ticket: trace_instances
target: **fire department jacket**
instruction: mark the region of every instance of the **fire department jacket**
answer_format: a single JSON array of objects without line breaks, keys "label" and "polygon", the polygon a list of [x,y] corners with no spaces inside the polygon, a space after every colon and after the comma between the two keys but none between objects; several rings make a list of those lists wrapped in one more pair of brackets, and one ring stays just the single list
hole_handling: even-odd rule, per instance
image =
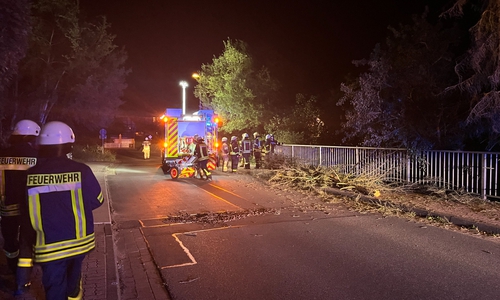
[{"label": "fire department jacket", "polygon": [[231,141],[230,146],[230,155],[235,156],[240,154],[240,150],[239,145],[237,141]]},{"label": "fire department jacket", "polygon": [[202,161],[207,160],[209,159],[209,155],[207,145],[203,142],[199,142],[201,143],[197,143],[194,151],[194,155],[198,158],[198,161]]},{"label": "fire department jacket", "polygon": [[247,138],[246,138],[241,141],[241,150],[243,154],[251,154],[252,150],[252,145],[251,141]]},{"label": "fire department jacket", "polygon": [[3,217],[15,217],[20,215],[20,204],[25,198],[26,176],[26,170],[36,164],[37,160],[37,152],[27,141],[19,144],[15,144],[1,151],[0,156],[0,194],[1,198],[0,205],[0,215]]},{"label": "fire department jacket", "polygon": [[[22,209],[29,213],[22,213],[23,219],[21,227],[21,243],[19,267],[30,267],[33,262],[41,263],[64,259],[86,253],[95,248],[94,224],[92,211],[102,205],[103,199],[101,188],[91,169],[86,165],[64,157],[40,158],[36,166],[28,170],[26,187],[27,195],[27,201]],[[29,251],[31,245],[33,252]]]}]

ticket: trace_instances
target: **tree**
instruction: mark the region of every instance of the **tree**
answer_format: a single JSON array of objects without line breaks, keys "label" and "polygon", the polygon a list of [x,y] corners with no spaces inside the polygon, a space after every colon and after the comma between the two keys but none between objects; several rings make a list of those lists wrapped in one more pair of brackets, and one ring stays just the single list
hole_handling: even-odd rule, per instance
[{"label": "tree", "polygon": [[6,85],[12,80],[13,76],[17,73],[18,63],[25,55],[28,47],[28,35],[30,31],[29,16],[29,6],[26,0],[13,1],[7,0],[0,0],[0,28],[3,28],[0,32],[0,92],[2,92]]},{"label": "tree", "polygon": [[459,148],[463,146],[460,137],[462,132],[460,129],[463,110],[462,103],[450,95],[440,95],[441,91],[450,83],[453,57],[453,47],[458,41],[456,28],[446,29],[439,23],[435,25],[426,20],[427,13],[419,17],[413,17],[413,25],[400,25],[398,29],[389,28],[391,34],[386,40],[385,48],[377,44],[369,59],[354,61],[354,65],[366,67],[367,71],[351,82],[341,84],[341,91],[345,94],[337,103],[346,108],[345,122],[343,125],[347,140],[361,141],[362,146],[375,146],[417,148],[448,147]]},{"label": "tree", "polygon": [[276,90],[276,84],[271,78],[268,70],[264,67],[257,70],[244,42],[239,40],[234,41],[229,39],[224,42],[224,51],[222,55],[213,59],[211,64],[203,64],[200,71],[197,79],[198,83],[195,87],[194,95],[201,100],[203,105],[214,109],[224,119],[224,124],[223,131],[230,132],[240,130],[250,129],[258,127],[266,115],[266,106],[268,102],[268,96],[271,91]]},{"label": "tree", "polygon": [[[19,0],[15,1],[9,0],[0,0],[0,89],[0,120],[5,119],[5,111],[7,104],[7,100],[4,96],[4,92],[18,71],[18,62],[25,56],[28,46],[28,36],[30,31],[29,16],[29,6],[27,0]],[[3,126],[0,125],[0,136],[3,136]]]},{"label": "tree", "polygon": [[126,86],[125,79],[128,72],[124,67],[126,53],[113,44],[114,36],[108,33],[110,26],[103,17],[96,24],[83,20],[77,3],[69,0],[40,0],[32,5],[33,32],[30,38],[30,46],[26,58],[20,63],[19,96],[13,98],[15,105],[11,107],[13,116],[33,118],[43,124],[50,118],[64,121],[71,125],[92,130],[108,125],[113,119],[113,115],[122,102],[120,98]]},{"label": "tree", "polygon": [[470,99],[470,106],[466,122],[475,126],[475,137],[486,137],[486,148],[490,150],[500,143],[500,30],[500,2],[495,0],[488,1],[484,0],[477,1],[465,0],[457,0],[455,5],[445,12],[442,16],[462,16],[467,15],[469,19],[479,12],[478,16],[469,31],[471,36],[472,44],[467,53],[455,66],[455,70],[458,77],[458,83],[449,86],[446,91],[449,92],[462,91],[467,93]]},{"label": "tree", "polygon": [[325,124],[322,120],[321,113],[317,103],[317,98],[313,96],[307,97],[302,94],[297,94],[295,104],[290,111],[285,111],[283,116],[274,116],[265,126],[266,131],[274,134],[280,142],[292,144],[316,144],[324,131]]}]

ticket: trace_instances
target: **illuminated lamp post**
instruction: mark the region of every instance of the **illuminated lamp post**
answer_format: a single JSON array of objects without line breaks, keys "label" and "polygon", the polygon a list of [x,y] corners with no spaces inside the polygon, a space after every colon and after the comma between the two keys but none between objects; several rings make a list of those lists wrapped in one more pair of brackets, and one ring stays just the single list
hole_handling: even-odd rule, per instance
[{"label": "illuminated lamp post", "polygon": [[[196,80],[198,83],[200,79],[200,75],[197,73],[193,73],[192,76],[192,78]],[[199,110],[202,110],[203,108],[202,102],[200,97],[199,102]]]},{"label": "illuminated lamp post", "polygon": [[181,85],[183,90],[182,99],[182,114],[185,115],[186,113],[186,95],[185,91],[187,86],[188,88],[188,83],[185,81],[181,81],[180,83],[180,87]]}]

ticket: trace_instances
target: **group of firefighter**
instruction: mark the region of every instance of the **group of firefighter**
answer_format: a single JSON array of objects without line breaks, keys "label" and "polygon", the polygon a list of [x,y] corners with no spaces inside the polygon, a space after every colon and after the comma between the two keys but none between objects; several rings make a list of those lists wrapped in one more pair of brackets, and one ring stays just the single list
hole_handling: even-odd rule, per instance
[{"label": "group of firefighter", "polygon": [[75,141],[73,130],[65,123],[57,121],[48,122],[42,127],[32,120],[21,120],[16,125],[9,139],[7,147],[0,150],[0,224],[3,241],[3,250],[8,266],[8,272],[15,277],[15,295],[24,294],[30,286],[31,272],[35,263],[42,268],[42,282],[46,299],[83,299],[82,282],[82,264],[86,254],[95,248],[95,237],[92,210],[102,205],[104,198],[98,181],[89,166],[71,159],[73,145]]},{"label": "group of firefighter", "polygon": [[239,166],[245,169],[250,169],[250,165],[251,157],[253,156],[255,160],[255,168],[257,169],[262,168],[263,160],[266,155],[274,154],[275,147],[278,143],[272,134],[268,134],[265,136],[265,140],[261,140],[261,136],[258,132],[254,132],[252,141],[247,133],[243,133],[240,142],[236,136],[232,136],[229,143],[227,137],[222,138],[221,154],[222,162],[222,172],[237,172]]}]

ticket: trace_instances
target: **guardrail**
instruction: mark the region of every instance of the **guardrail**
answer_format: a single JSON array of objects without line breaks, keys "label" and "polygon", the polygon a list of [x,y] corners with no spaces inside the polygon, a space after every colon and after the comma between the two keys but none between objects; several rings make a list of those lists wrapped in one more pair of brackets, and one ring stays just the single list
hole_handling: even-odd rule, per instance
[{"label": "guardrail", "polygon": [[448,189],[460,190],[479,195],[484,199],[489,198],[500,198],[499,182],[500,176],[500,153],[494,152],[442,151],[437,150],[414,152],[399,148],[382,148],[358,147],[300,145],[285,144],[276,147],[276,151],[304,164],[327,167],[335,167],[345,174],[383,176],[386,181],[421,183],[426,184],[431,184]]}]

